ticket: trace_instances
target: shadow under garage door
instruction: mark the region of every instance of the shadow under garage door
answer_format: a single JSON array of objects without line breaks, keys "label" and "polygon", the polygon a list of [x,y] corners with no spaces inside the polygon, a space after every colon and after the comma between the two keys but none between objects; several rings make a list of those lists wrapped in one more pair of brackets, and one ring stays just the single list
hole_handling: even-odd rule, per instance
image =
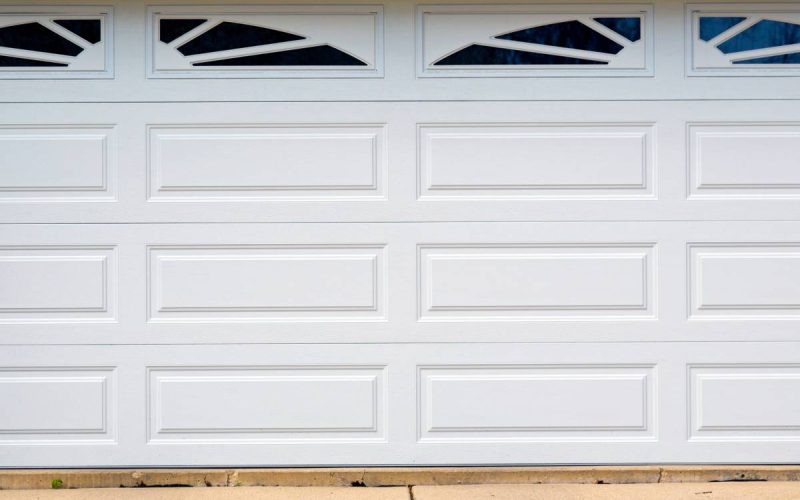
[{"label": "shadow under garage door", "polygon": [[421,4],[400,0],[385,3],[221,4],[119,2],[103,6],[0,3],[0,465],[29,467],[760,462],[796,462],[800,437],[800,74],[800,7],[793,4],[719,3]]}]

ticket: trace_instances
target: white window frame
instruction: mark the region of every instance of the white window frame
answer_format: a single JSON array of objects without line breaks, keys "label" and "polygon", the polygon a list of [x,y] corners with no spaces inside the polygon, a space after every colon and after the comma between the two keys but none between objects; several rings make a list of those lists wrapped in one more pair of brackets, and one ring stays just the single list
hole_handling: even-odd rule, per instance
[{"label": "white window frame", "polygon": [[698,39],[699,14],[712,14],[723,17],[729,16],[744,17],[770,13],[797,14],[800,22],[800,3],[794,3],[774,3],[768,4],[746,3],[694,3],[686,5],[685,16],[685,48],[686,76],[694,77],[723,76],[727,77],[736,76],[763,77],[786,76],[800,76],[800,64],[762,65],[738,65],[726,67],[697,67],[696,54],[697,44],[704,43]]},{"label": "white window frame", "polygon": [[49,6],[43,5],[0,6],[0,16],[9,15],[53,17],[58,16],[99,16],[102,20],[102,36],[101,41],[104,46],[104,69],[99,71],[89,70],[76,70],[69,67],[34,67],[23,69],[18,69],[11,67],[0,67],[0,80],[25,79],[114,79],[113,59],[114,51],[114,24],[113,17],[114,7],[107,5],[90,6],[68,5]]},{"label": "white window frame", "polygon": [[[578,4],[566,5],[560,4],[538,5],[533,4],[505,5],[493,5],[489,4],[469,5],[464,4],[452,5],[418,5],[416,12],[416,44],[417,76],[422,78],[461,77],[654,77],[654,69],[653,4]],[[493,66],[477,66],[473,68],[436,66],[427,64],[425,50],[426,16],[437,14],[556,14],[594,16],[596,15],[643,16],[641,40],[644,44],[644,60],[641,68],[611,68],[601,65],[587,67],[583,65],[569,66],[554,65],[554,66],[511,65],[503,67]]]},{"label": "white window frame", "polygon": [[[384,47],[383,6],[379,5],[171,5],[169,6],[148,6],[146,28],[146,56],[147,78],[154,79],[190,79],[194,78],[215,79],[264,78],[382,78],[384,74]],[[184,15],[191,17],[227,15],[245,15],[249,14],[268,15],[332,15],[351,14],[370,15],[374,16],[374,63],[365,67],[343,68],[342,66],[318,67],[255,67],[249,69],[217,67],[186,70],[158,69],[155,49],[157,42],[155,24],[161,15]]]}]

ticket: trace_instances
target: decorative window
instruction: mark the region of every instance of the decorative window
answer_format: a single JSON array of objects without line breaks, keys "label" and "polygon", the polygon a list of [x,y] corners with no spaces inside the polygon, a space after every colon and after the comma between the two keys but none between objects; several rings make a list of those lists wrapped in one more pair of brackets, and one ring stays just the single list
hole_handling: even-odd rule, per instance
[{"label": "decorative window", "polygon": [[419,72],[422,76],[652,76],[651,7],[639,5],[432,5],[418,7],[418,42]]},{"label": "decorative window", "polygon": [[690,75],[738,74],[743,75],[800,75],[800,6],[796,4],[698,4],[688,6],[687,20],[690,24],[691,54],[687,59],[692,62],[688,70]]},{"label": "decorative window", "polygon": [[269,6],[175,6],[153,7],[149,10],[148,36],[149,76],[155,78],[227,78],[258,77],[262,78],[289,77],[377,77],[382,76],[382,8],[378,6]]},{"label": "decorative window", "polygon": [[111,58],[112,51],[111,42],[112,8],[82,7],[43,7],[39,6],[15,7],[0,7],[0,78],[97,78],[112,77]]}]

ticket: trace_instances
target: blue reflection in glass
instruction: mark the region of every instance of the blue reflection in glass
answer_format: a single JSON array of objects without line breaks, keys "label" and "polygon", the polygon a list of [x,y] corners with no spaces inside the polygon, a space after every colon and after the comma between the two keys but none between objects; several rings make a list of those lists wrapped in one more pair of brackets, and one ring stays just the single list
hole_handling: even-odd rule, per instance
[{"label": "blue reflection in glass", "polygon": [[85,20],[81,19],[66,19],[62,20],[54,20],[54,22],[89,42],[95,44],[101,41],[101,21],[98,19]]},{"label": "blue reflection in glass", "polygon": [[603,61],[596,61],[556,55],[538,53],[473,44],[450,55],[440,60],[433,65],[437,66],[460,65],[602,65],[608,63]]},{"label": "blue reflection in glass", "polygon": [[626,18],[618,17],[608,17],[606,18],[594,18],[594,20],[633,42],[638,41],[641,37],[641,19],[637,17],[630,17]]},{"label": "blue reflection in glass", "polygon": [[197,63],[193,63],[193,66],[366,66],[366,63],[344,52],[326,44],[318,46],[301,48],[277,52],[268,53]]},{"label": "blue reflection in glass", "polygon": [[55,33],[38,22],[29,22],[0,28],[0,46],[4,47],[56,54],[70,56],[76,56],[85,50],[78,45],[70,41]]},{"label": "blue reflection in glass", "polygon": [[0,67],[67,67],[69,64],[34,60],[0,55]]},{"label": "blue reflection in glass", "polygon": [[600,34],[578,21],[568,21],[530,28],[496,36],[495,38],[515,41],[591,51],[610,54],[617,54],[625,47]]},{"label": "blue reflection in glass", "polygon": [[724,32],[743,21],[747,18],[744,17],[701,17],[699,21],[699,38],[704,41],[709,41]]},{"label": "blue reflection in glass", "polygon": [[159,27],[159,38],[161,42],[170,43],[195,28],[206,22],[206,19],[161,19]]},{"label": "blue reflection in glass", "polygon": [[800,64],[800,53],[792,53],[790,54],[785,54],[737,61],[734,61],[734,64]]},{"label": "blue reflection in glass", "polygon": [[718,46],[719,50],[726,54],[758,49],[783,46],[800,43],[800,25],[777,21],[767,20],[762,20],[726,41]]},{"label": "blue reflection in glass", "polygon": [[264,45],[300,40],[304,39],[304,37],[280,31],[262,27],[225,21],[221,23],[182,45],[177,49],[185,56]]}]

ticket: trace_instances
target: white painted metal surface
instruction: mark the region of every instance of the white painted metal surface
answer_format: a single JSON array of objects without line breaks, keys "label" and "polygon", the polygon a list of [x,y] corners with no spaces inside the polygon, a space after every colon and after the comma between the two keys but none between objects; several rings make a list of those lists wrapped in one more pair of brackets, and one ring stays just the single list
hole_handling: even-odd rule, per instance
[{"label": "white painted metal surface", "polygon": [[[792,68],[712,68],[713,79],[694,74],[698,42],[683,30],[705,12],[751,17],[774,11],[788,20],[796,8],[752,4],[688,5],[672,0],[622,4],[425,5],[399,0],[385,3],[299,5],[116,2],[106,7],[105,43],[115,48],[104,73],[74,81],[68,70],[47,69],[59,83],[0,72],[0,466],[159,466],[773,462],[800,461],[800,90]],[[565,21],[624,14],[641,19],[644,37],[625,46],[641,56],[601,68],[438,68],[437,58],[477,37],[485,43],[490,34],[547,19]],[[218,59],[219,53],[179,60],[177,48],[210,25],[163,43],[156,20],[195,17],[214,23],[246,21],[307,36],[278,47],[230,49],[234,58],[329,43],[366,61],[365,67],[198,67],[193,62]],[[71,13],[70,3],[31,7],[30,16]],[[0,24],[23,9],[0,4]]]}]

